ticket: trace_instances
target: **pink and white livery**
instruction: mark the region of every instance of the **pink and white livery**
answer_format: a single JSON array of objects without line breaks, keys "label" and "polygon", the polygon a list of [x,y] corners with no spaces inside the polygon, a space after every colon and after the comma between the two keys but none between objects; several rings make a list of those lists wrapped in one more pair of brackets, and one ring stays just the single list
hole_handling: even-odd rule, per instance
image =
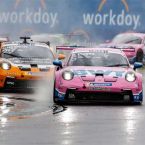
[{"label": "pink and white livery", "polygon": [[145,56],[145,33],[126,32],[125,33],[121,33],[115,36],[110,42],[105,44],[101,44],[100,46],[104,47],[120,49],[124,52],[129,60],[129,61],[132,65],[135,62],[144,62]]},{"label": "pink and white livery", "polygon": [[53,62],[54,65],[59,66],[56,72],[55,84],[54,97],[54,103],[60,103],[71,102],[69,103],[78,102],[83,102],[81,103],[90,102],[122,102],[137,103],[141,104],[143,100],[142,75],[134,70],[138,68],[142,67],[142,63],[135,62],[132,68],[124,52],[120,50],[116,49],[106,48],[105,49],[99,48],[80,48],[72,50],[72,51],[66,63],[63,67],[61,61],[57,60]]}]

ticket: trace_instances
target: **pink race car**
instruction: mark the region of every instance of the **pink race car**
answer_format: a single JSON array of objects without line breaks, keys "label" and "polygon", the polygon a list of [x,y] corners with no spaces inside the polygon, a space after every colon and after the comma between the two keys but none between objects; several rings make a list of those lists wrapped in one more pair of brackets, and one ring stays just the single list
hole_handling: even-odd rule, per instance
[{"label": "pink race car", "polygon": [[67,62],[63,67],[61,60],[56,60],[52,63],[59,67],[57,68],[55,81],[54,100],[55,103],[60,103],[71,102],[69,103],[78,102],[83,102],[81,103],[90,102],[119,102],[142,103],[143,99],[142,76],[141,74],[135,71],[138,68],[142,67],[142,63],[136,62],[134,63],[134,67],[132,68],[126,56],[123,51],[117,49],[105,48],[104,49],[100,48],[79,48],[72,50]]},{"label": "pink race car", "polygon": [[135,62],[142,62],[144,61],[145,53],[145,33],[139,33],[129,32],[125,32],[127,33],[122,33],[115,36],[112,40],[112,41],[105,44],[101,44],[102,47],[114,48],[118,49],[122,49],[125,53],[127,57],[129,60],[129,62],[133,64]]}]

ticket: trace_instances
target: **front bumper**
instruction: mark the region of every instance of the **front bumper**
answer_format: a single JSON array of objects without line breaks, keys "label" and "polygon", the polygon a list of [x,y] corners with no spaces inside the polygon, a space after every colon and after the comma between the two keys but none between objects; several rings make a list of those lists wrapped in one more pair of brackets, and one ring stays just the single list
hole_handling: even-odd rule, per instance
[{"label": "front bumper", "polygon": [[21,91],[26,92],[30,91],[34,91],[39,88],[41,87],[43,81],[43,85],[45,81],[46,80],[41,80],[41,83],[40,80],[33,80],[35,79],[27,80],[17,79],[15,78],[7,77],[5,80],[3,87],[2,86],[0,90],[3,91],[11,91],[16,92]]},{"label": "front bumper", "polygon": [[67,89],[66,93],[60,92],[56,89],[55,90],[55,96],[54,98],[56,102],[88,102],[113,102],[117,103],[126,102],[135,103],[139,103],[143,101],[143,95],[142,91],[136,94],[134,94],[133,95],[132,90],[123,90],[120,92],[113,92],[93,91],[80,91],[76,89]]},{"label": "front bumper", "polygon": [[31,90],[39,88],[42,86],[44,86],[47,82],[47,86],[51,80],[54,80],[54,69],[50,69],[49,71],[45,72],[20,72],[22,73],[18,72],[16,73],[9,71],[1,71],[0,78],[0,90],[9,90],[11,91],[15,90],[13,91],[21,90],[19,91],[27,90]]}]

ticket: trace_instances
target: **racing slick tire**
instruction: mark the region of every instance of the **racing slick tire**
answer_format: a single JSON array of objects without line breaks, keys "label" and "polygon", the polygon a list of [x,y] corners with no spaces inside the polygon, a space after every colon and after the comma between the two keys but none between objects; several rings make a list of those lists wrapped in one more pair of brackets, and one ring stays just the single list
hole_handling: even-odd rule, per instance
[{"label": "racing slick tire", "polygon": [[138,51],[136,57],[136,61],[139,62],[143,62],[143,52],[142,51]]}]

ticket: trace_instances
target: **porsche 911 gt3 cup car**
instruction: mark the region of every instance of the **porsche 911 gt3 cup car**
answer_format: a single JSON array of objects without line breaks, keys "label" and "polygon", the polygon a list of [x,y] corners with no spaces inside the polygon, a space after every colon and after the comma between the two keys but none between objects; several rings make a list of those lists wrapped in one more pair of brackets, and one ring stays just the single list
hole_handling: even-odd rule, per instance
[{"label": "porsche 911 gt3 cup car", "polygon": [[62,67],[62,62],[58,60],[53,62],[53,64],[59,66],[59,70],[56,73],[55,83],[54,98],[54,102],[82,102],[128,102],[139,103],[143,102],[142,75],[134,70],[137,68],[142,67],[142,63],[138,62],[134,63],[134,68],[132,68],[125,54],[121,50],[108,48],[103,49],[101,48],[80,48],[72,50],[72,51],[70,56],[66,64]]},{"label": "porsche 911 gt3 cup car", "polygon": [[3,45],[2,50],[0,61],[0,88],[6,90],[13,90],[13,91],[17,90],[21,90],[37,88],[36,84],[40,81],[44,81],[48,79],[52,79],[54,78],[54,74],[55,68],[52,62],[55,59],[53,54],[49,47],[46,44],[29,42],[28,43],[27,38],[24,37],[24,42],[13,42]]},{"label": "porsche 911 gt3 cup car", "polygon": [[138,62],[142,62],[144,61],[145,53],[145,33],[139,33],[129,32],[125,32],[127,33],[122,33],[115,36],[112,40],[112,41],[106,44],[101,44],[102,47],[107,47],[119,49],[122,49],[128,58],[131,64],[132,62],[132,65],[135,61]]}]

